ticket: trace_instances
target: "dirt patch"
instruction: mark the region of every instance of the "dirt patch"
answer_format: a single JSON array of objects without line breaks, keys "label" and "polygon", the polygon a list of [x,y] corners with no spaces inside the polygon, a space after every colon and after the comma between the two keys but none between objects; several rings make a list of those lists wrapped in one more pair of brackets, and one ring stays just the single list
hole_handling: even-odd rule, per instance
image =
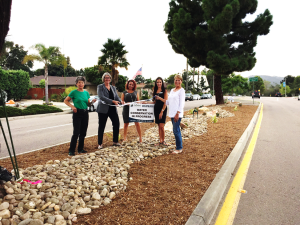
[{"label": "dirt patch", "polygon": [[[238,108],[238,111],[233,111],[233,107],[225,107],[224,109],[234,113],[234,117],[219,119],[217,123],[208,122],[208,132],[199,137],[191,139],[187,139],[183,141],[183,153],[178,155],[169,154],[152,159],[132,164],[129,173],[133,180],[128,183],[127,190],[118,195],[111,204],[92,211],[91,215],[79,216],[77,224],[185,224],[191,214],[227,158],[242,134],[249,124],[258,106],[244,106]],[[39,164],[44,164],[49,160],[54,158],[61,160],[67,157],[69,144],[62,145],[18,156],[19,167],[24,168]],[[93,137],[87,138],[85,144],[85,150],[92,152],[97,150],[97,136]],[[138,137],[135,126],[130,126],[128,134],[128,140]],[[1,166],[12,169],[10,159],[5,159],[0,162]],[[110,136],[104,135],[104,147],[113,144]],[[140,125],[143,133],[156,124],[148,124],[144,123]],[[123,130],[120,131],[123,137]]]}]

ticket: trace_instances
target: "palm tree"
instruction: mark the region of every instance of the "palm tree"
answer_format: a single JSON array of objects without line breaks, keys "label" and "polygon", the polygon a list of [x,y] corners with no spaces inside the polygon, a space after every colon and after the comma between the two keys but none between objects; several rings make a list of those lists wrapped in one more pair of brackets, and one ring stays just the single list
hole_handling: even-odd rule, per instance
[{"label": "palm tree", "polygon": [[37,50],[39,54],[36,54],[26,55],[23,60],[23,64],[29,61],[33,61],[35,60],[44,63],[45,67],[44,66],[45,72],[45,94],[46,104],[50,103],[49,102],[48,95],[48,65],[51,64],[58,65],[62,64],[65,68],[67,64],[67,61],[65,57],[60,53],[59,47],[51,46],[48,48],[44,47],[46,46],[42,44],[37,44],[32,47]]},{"label": "palm tree", "polygon": [[125,56],[128,52],[124,49],[125,45],[123,45],[120,41],[120,39],[114,40],[108,38],[108,41],[104,44],[103,45],[104,48],[99,51],[101,51],[103,55],[99,57],[98,64],[100,66],[100,70],[102,70],[105,68],[109,68],[109,70],[111,70],[112,81],[112,85],[116,86],[114,85],[118,82],[118,78],[119,72],[115,69],[119,67],[121,68],[125,68],[127,70],[129,65],[130,65]]}]

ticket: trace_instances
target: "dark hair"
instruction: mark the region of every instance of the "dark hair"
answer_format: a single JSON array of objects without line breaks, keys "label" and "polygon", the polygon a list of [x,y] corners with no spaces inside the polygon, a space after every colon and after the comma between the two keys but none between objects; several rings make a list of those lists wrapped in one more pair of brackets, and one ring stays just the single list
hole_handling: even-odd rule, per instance
[{"label": "dark hair", "polygon": [[161,88],[163,93],[164,93],[166,89],[163,79],[161,77],[157,77],[155,81],[154,89],[153,94],[154,97],[157,93],[158,88],[157,84],[157,80],[161,80],[162,81],[162,85]]},{"label": "dark hair", "polygon": [[133,91],[135,91],[137,87],[136,81],[132,79],[131,79],[129,80],[128,80],[125,86],[125,89],[128,90],[129,89],[128,86],[131,81],[134,85]]},{"label": "dark hair", "polygon": [[78,76],[75,81],[76,85],[79,81],[83,81],[85,84],[85,78],[82,76]]}]

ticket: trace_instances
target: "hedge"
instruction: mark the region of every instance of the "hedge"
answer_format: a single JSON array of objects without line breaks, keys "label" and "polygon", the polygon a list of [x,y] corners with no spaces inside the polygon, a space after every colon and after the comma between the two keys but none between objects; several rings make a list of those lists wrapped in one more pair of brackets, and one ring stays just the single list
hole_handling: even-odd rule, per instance
[{"label": "hedge", "polygon": [[[6,109],[7,115],[8,117],[19,116],[29,115],[42,114],[48,113],[63,112],[63,110],[59,108],[51,106],[34,104],[32,105],[27,107],[27,108],[23,110],[19,108],[7,106]],[[6,117],[5,116],[3,107],[0,107],[0,118]]]}]

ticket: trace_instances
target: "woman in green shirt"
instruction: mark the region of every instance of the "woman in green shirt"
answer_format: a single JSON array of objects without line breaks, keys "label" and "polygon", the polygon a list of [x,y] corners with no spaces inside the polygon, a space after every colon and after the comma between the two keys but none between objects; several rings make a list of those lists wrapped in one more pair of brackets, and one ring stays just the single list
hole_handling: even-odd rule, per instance
[{"label": "woman in green shirt", "polygon": [[[69,156],[74,156],[78,137],[79,137],[78,152],[79,153],[84,153],[88,152],[83,149],[84,145],[84,141],[86,134],[88,126],[89,116],[88,112],[87,107],[90,103],[90,99],[89,101],[90,96],[88,92],[84,90],[83,90],[85,83],[85,78],[81,76],[78,76],[75,82],[76,82],[77,89],[70,92],[70,93],[63,102],[70,107],[73,111],[73,134],[71,140],[69,151]],[[70,100],[73,100],[74,105],[70,104]],[[97,100],[95,99],[92,101],[94,102]]]}]

